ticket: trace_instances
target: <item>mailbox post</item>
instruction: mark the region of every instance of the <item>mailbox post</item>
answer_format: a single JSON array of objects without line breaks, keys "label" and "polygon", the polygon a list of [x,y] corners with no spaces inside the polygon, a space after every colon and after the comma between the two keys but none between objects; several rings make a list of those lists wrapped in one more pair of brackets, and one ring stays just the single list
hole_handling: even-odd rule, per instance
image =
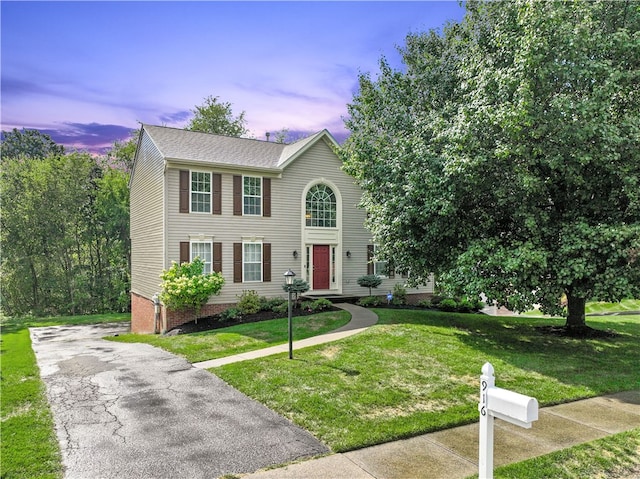
[{"label": "mailbox post", "polygon": [[493,366],[487,362],[482,368],[482,374],[480,378],[480,401],[477,407],[480,413],[479,454],[479,479],[493,479],[494,419],[496,417],[525,428],[531,428],[531,423],[538,419],[538,403],[535,398],[527,396],[508,390],[496,387]]}]

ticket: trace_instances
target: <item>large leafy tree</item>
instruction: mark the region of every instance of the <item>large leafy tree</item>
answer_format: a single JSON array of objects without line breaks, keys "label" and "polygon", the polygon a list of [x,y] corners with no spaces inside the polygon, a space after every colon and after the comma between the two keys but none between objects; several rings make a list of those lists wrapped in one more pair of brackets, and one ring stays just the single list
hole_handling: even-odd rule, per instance
[{"label": "large leafy tree", "polygon": [[204,99],[203,105],[198,106],[192,111],[194,116],[186,127],[187,130],[198,131],[228,136],[239,137],[246,135],[248,131],[246,127],[245,112],[241,112],[238,116],[234,116],[230,103],[226,102],[220,102],[218,97],[210,96]]},{"label": "large leafy tree", "polygon": [[2,131],[0,147],[0,158],[16,158],[21,157],[35,159],[42,159],[48,156],[64,155],[64,147],[55,143],[49,135],[44,134],[37,130],[29,129],[24,129],[20,130],[15,128],[11,131]]},{"label": "large leafy tree", "polygon": [[71,314],[127,310],[129,306],[128,174],[122,170],[99,164],[94,157],[85,153],[62,154],[62,146],[48,145],[45,151],[31,148],[33,139],[40,135],[16,135],[11,140],[24,139],[24,144],[12,140],[12,155],[3,156],[8,150],[3,147],[2,168],[0,172],[0,194],[2,198],[2,214],[0,218],[0,246],[2,253],[0,283],[2,312],[11,315],[29,313],[38,314]]},{"label": "large leafy tree", "polygon": [[568,305],[566,328],[574,332],[584,331],[586,299],[614,300],[640,294],[640,89],[640,2],[540,2],[536,1],[468,2],[464,20],[446,26],[441,34],[430,32],[409,35],[401,51],[405,68],[394,71],[383,58],[377,79],[363,73],[346,122],[351,135],[340,152],[347,172],[353,175],[364,190],[362,204],[369,213],[368,224],[381,248],[377,250],[420,283],[434,270],[452,291],[474,294],[485,293],[488,298],[517,311],[539,304],[545,312],[562,313],[560,298],[565,294]]}]

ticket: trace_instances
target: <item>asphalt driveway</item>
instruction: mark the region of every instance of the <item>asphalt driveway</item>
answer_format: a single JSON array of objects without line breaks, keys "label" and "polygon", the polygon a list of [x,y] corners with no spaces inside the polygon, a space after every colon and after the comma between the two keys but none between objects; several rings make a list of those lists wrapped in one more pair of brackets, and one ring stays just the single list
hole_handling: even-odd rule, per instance
[{"label": "asphalt driveway", "polygon": [[205,370],[194,368],[184,359],[145,344],[129,344],[105,341],[102,337],[124,332],[126,325],[105,325],[34,328],[30,330],[33,346],[55,420],[56,432],[61,445],[66,478],[137,478],[214,478],[226,474],[254,472],[260,468],[328,452],[326,447],[305,431],[229,386],[216,376]]}]

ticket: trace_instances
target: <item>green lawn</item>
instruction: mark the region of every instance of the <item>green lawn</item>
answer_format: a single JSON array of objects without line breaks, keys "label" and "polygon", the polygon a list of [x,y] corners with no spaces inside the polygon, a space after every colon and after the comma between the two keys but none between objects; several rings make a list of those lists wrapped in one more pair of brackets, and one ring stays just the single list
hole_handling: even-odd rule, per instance
[{"label": "green lawn", "polygon": [[482,365],[489,360],[496,370],[496,384],[537,398],[541,406],[613,392],[640,388],[640,316],[610,316],[589,318],[593,327],[618,331],[616,338],[582,340],[546,335],[534,328],[541,325],[563,324],[564,320],[516,317],[493,317],[421,311],[378,309],[379,323],[363,333],[337,342],[298,351],[293,362],[282,355],[223,366],[213,371],[224,380],[310,431],[336,451],[345,451],[477,421],[478,382]]},{"label": "green lawn", "polygon": [[[112,341],[123,342],[139,342],[153,345],[184,357],[190,362],[198,362],[260,349],[288,342],[288,318],[282,318],[256,323],[247,323],[205,332],[171,336],[128,334],[105,338]],[[351,316],[347,311],[333,311],[292,318],[293,336],[294,340],[299,340],[329,332],[349,323]]]},{"label": "green lawn", "polygon": [[[636,428],[630,431],[614,435],[514,464],[500,467],[495,469],[494,474],[495,479],[565,479],[638,477],[640,473],[640,429]],[[477,478],[477,474],[469,477]]]},{"label": "green lawn", "polygon": [[[584,397],[640,388],[640,315],[588,317],[590,326],[617,331],[620,335],[612,339],[578,340],[543,335],[534,328],[539,325],[563,324],[564,320],[516,317],[512,318],[379,309],[380,323],[364,333],[337,342],[297,351],[294,362],[283,355],[216,368],[214,372],[240,389],[300,424],[338,451],[352,449],[477,420],[477,384],[483,362],[490,361],[496,369],[497,385],[537,397],[542,406]],[[53,423],[26,327],[62,324],[84,324],[130,320],[128,315],[96,315],[90,316],[2,321],[1,350],[2,393],[0,400],[2,427],[1,478],[59,478],[63,474]],[[638,429],[536,459],[498,469],[495,477],[558,477],[562,478],[607,477],[607,473],[635,470],[640,459]],[[245,325],[234,331],[221,331],[230,338],[216,347],[215,357],[233,354],[256,339],[268,345],[286,341],[286,319]],[[218,332],[194,335],[194,351],[221,339]],[[145,340],[152,338],[178,343],[186,337],[139,336]],[[327,326],[330,330],[348,321],[348,315]],[[626,460],[618,460],[619,451],[624,452]],[[300,329],[293,336],[300,339]]]},{"label": "green lawn", "polygon": [[1,355],[0,367],[1,371],[0,419],[2,422],[0,475],[3,479],[18,478],[62,478],[62,468],[59,448],[53,427],[53,421],[45,393],[45,387],[40,377],[34,354],[32,350],[28,327],[68,324],[87,324],[130,320],[130,314],[111,314],[107,315],[79,316],[59,318],[32,318],[12,320],[3,320],[0,351]]}]

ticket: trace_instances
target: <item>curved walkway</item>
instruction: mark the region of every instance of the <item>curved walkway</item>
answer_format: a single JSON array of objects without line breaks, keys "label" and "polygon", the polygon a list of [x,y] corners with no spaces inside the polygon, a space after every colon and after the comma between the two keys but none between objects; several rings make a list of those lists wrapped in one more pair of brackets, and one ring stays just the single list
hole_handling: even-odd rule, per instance
[{"label": "curved walkway", "polygon": [[[293,342],[293,349],[299,349],[319,344],[322,344],[338,340],[361,332],[373,325],[378,321],[377,315],[368,309],[352,304],[346,303],[334,304],[337,307],[348,311],[352,316],[351,321],[344,326],[329,333]],[[259,358],[281,353],[288,351],[288,343],[271,347],[216,359],[196,363],[192,363],[194,367],[205,369],[218,367],[227,364]]]}]

